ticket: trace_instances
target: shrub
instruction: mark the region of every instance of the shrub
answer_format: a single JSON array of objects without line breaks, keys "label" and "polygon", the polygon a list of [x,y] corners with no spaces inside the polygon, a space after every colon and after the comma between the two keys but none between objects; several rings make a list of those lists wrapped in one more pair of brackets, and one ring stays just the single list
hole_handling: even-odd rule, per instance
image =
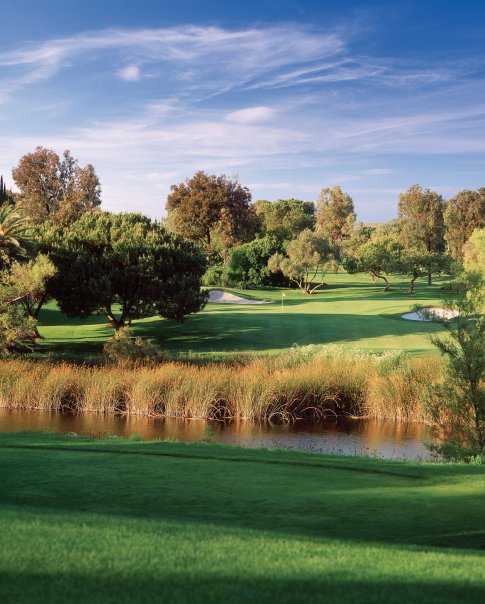
[{"label": "shrub", "polygon": [[202,278],[202,284],[205,286],[211,286],[224,287],[228,285],[228,280],[225,268],[223,265],[210,266],[205,273]]},{"label": "shrub", "polygon": [[448,306],[451,310],[457,311],[458,315],[453,322],[445,323],[449,338],[434,338],[433,342],[447,359],[446,372],[446,380],[435,387],[436,396],[428,404],[430,414],[438,431],[446,434],[446,441],[440,452],[447,457],[456,458],[460,456],[464,458],[485,454],[485,317],[483,313],[485,306],[485,278],[478,272],[464,273],[460,288],[454,299]]},{"label": "shrub", "polygon": [[239,246],[232,250],[227,269],[228,284],[245,288],[248,287],[260,287],[266,285],[280,285],[285,286],[289,284],[288,279],[284,277],[281,271],[272,272],[268,267],[268,262],[273,255],[284,250],[282,243],[273,236],[265,236]]},{"label": "shrub", "polygon": [[138,336],[134,336],[130,328],[125,327],[116,331],[112,338],[105,343],[103,350],[105,355],[109,361],[119,364],[126,364],[130,365],[156,363],[164,361],[166,357],[156,344],[151,340],[145,339]]}]

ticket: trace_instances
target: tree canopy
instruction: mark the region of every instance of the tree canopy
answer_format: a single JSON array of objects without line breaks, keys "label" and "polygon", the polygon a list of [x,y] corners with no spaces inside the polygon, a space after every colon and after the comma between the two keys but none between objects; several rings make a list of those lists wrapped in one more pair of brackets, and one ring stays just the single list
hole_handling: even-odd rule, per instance
[{"label": "tree canopy", "polygon": [[385,284],[385,290],[391,289],[387,274],[399,270],[401,265],[402,247],[396,235],[395,230],[384,227],[373,229],[362,227],[351,238],[345,248],[345,254],[344,265],[348,272],[352,273],[359,272],[368,272],[375,279],[382,279]]},{"label": "tree canopy", "polygon": [[267,235],[233,248],[227,268],[227,273],[228,281],[243,287],[255,287],[268,285],[286,284],[281,272],[272,272],[268,267],[268,261],[274,254],[283,251],[283,244],[273,235]]},{"label": "tree canopy", "polygon": [[38,254],[35,258],[26,262],[14,262],[11,267],[9,272],[6,277],[6,283],[10,286],[12,293],[12,298],[17,298],[19,303],[23,305],[26,315],[31,318],[37,320],[41,309],[47,298],[47,282],[56,274],[56,268],[50,259],[44,254]]},{"label": "tree canopy", "polygon": [[265,235],[271,235],[282,241],[288,241],[297,237],[300,232],[306,229],[313,229],[315,225],[315,205],[311,202],[307,202],[297,199],[292,198],[288,199],[280,199],[276,201],[259,200],[255,202],[254,209],[256,214],[259,219],[261,232]]},{"label": "tree canopy", "polygon": [[65,223],[74,221],[83,213],[97,208],[101,202],[101,190],[99,180],[91,163],[81,168],[68,150],[64,151],[62,160],[55,151],[41,147],[37,147],[34,152],[24,155],[12,172],[13,179],[20,192],[17,201],[32,222],[39,223],[47,219],[53,219]]},{"label": "tree canopy", "polygon": [[443,215],[444,205],[442,197],[437,193],[428,189],[424,189],[419,185],[413,185],[405,192],[400,195],[398,207],[398,216],[401,240],[406,249],[414,248],[415,256],[429,257],[429,266],[427,272],[429,285],[431,283],[434,264],[433,255],[443,253],[444,249],[444,220]]},{"label": "tree canopy", "polygon": [[168,213],[167,222],[168,227],[175,233],[200,244],[207,250],[213,249],[215,242],[220,242],[223,248],[252,239],[256,226],[254,211],[250,208],[251,194],[249,189],[241,185],[238,181],[229,179],[224,176],[209,175],[202,171],[198,171],[193,177],[182,183],[171,186],[171,191],[167,198],[166,208]]},{"label": "tree canopy", "polygon": [[485,186],[476,191],[466,190],[460,192],[454,197],[447,202],[444,214],[444,221],[446,229],[445,236],[448,251],[452,258],[460,262],[463,260],[463,247],[475,229],[485,227]]},{"label": "tree canopy", "polygon": [[168,233],[164,227],[146,217],[136,214],[113,214],[105,212],[99,212],[84,215],[70,226],[53,229],[45,244],[58,272],[49,282],[49,292],[58,302],[62,311],[69,316],[85,316],[95,312],[103,312],[116,328],[130,323],[132,319],[157,314],[164,317],[180,321],[187,315],[202,309],[207,297],[200,289],[201,278],[206,268],[205,260],[196,246],[176,235]]},{"label": "tree canopy", "polygon": [[464,247],[464,270],[470,273],[474,272],[481,274],[485,281],[485,228],[475,229]]},{"label": "tree canopy", "polygon": [[310,294],[323,286],[323,275],[326,262],[330,261],[331,255],[330,246],[327,240],[307,228],[288,244],[286,254],[278,253],[274,254],[270,259],[268,263],[269,269],[273,272],[279,271],[305,293]]},{"label": "tree canopy", "polygon": [[354,204],[352,198],[342,190],[339,186],[329,188],[325,188],[321,190],[317,203],[316,216],[316,228],[318,232],[332,243],[337,245],[343,240],[350,237],[355,220]]}]

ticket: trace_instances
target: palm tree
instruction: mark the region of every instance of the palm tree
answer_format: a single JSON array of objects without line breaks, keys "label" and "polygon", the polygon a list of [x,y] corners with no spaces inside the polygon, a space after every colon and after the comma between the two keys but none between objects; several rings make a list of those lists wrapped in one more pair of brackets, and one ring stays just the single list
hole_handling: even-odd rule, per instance
[{"label": "palm tree", "polygon": [[7,205],[2,205],[0,209],[0,264],[4,265],[7,259],[23,255],[30,241],[30,224],[28,220],[17,208]]}]

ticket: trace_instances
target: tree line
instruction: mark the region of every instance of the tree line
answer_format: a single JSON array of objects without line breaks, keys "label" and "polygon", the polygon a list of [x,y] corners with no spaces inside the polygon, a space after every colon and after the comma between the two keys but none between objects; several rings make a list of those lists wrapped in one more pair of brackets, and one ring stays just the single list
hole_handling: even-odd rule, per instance
[{"label": "tree line", "polygon": [[408,275],[410,292],[414,292],[417,279],[425,276],[431,285],[433,275],[453,271],[463,263],[464,247],[474,230],[485,227],[485,186],[475,191],[465,190],[448,200],[432,190],[414,184],[399,196],[396,219],[382,224],[366,224],[358,222],[352,198],[338,186],[323,189],[315,203],[292,198],[273,201],[258,200],[252,204],[250,189],[224,177],[199,172],[183,183],[173,186],[167,200],[167,225],[169,229],[196,243],[204,250],[210,267],[204,281],[209,285],[239,285],[245,287],[268,285],[294,284],[307,294],[321,287],[325,270],[343,267],[349,272],[369,272],[375,280],[381,279],[389,290],[389,273]]},{"label": "tree line", "polygon": [[0,331],[4,349],[23,346],[28,334],[38,337],[35,325],[45,300],[55,298],[65,315],[82,317],[101,312],[116,329],[130,324],[133,319],[156,314],[179,321],[202,308],[207,298],[200,284],[212,286],[236,285],[248,288],[269,285],[296,286],[309,295],[324,286],[324,273],[329,270],[366,271],[390,289],[389,274],[407,274],[411,293],[418,278],[426,276],[431,284],[433,275],[457,270],[463,263],[466,246],[474,230],[485,227],[485,187],[475,191],[462,191],[446,202],[438,193],[415,184],[399,196],[396,219],[382,224],[358,223],[352,198],[338,186],[322,189],[316,203],[293,198],[274,201],[253,200],[249,189],[236,180],[200,171],[186,181],[172,186],[166,201],[166,219],[158,222],[134,213],[114,214],[101,210],[101,185],[93,165],[81,166],[67,149],[61,156],[49,149],[40,147],[22,157],[11,173],[18,191],[9,191],[0,179]]}]

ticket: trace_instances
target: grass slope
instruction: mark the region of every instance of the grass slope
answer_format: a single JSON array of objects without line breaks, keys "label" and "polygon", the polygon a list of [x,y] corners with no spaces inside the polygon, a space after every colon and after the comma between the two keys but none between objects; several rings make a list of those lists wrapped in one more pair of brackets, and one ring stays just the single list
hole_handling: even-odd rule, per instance
[{"label": "grass slope", "polygon": [[0,489],[0,601],[21,604],[28,602],[114,602],[226,603],[355,602],[417,603],[484,602],[485,590],[485,468],[455,465],[423,465],[274,451],[248,450],[204,444],[148,443],[115,440],[97,441],[38,434],[1,434],[0,439],[1,472]]},{"label": "grass slope", "polygon": [[[251,291],[250,296],[272,300],[272,304],[258,306],[221,304],[210,304],[201,312],[187,318],[186,323],[180,324],[155,317],[136,321],[133,326],[138,334],[157,339],[165,349],[176,355],[190,351],[203,355],[216,352],[223,356],[229,353],[276,353],[294,345],[325,344],[333,343],[349,348],[357,348],[370,351],[403,350],[413,353],[422,353],[434,350],[429,337],[442,329],[438,324],[407,321],[400,318],[401,314],[408,311],[417,303],[424,305],[439,305],[443,294],[440,281],[430,287],[420,282],[416,295],[410,296],[406,291],[407,283],[394,278],[392,291],[384,292],[381,284],[374,284],[367,275],[328,274],[328,288],[313,296],[306,296],[295,290],[268,289]],[[41,354],[51,353],[68,357],[99,354],[103,343],[112,333],[104,318],[95,316],[85,320],[74,320],[64,317],[52,303],[43,310],[40,320],[40,332],[45,338],[41,345]],[[281,303],[282,293],[285,294],[283,308]],[[243,296],[247,293],[235,291]]]}]

